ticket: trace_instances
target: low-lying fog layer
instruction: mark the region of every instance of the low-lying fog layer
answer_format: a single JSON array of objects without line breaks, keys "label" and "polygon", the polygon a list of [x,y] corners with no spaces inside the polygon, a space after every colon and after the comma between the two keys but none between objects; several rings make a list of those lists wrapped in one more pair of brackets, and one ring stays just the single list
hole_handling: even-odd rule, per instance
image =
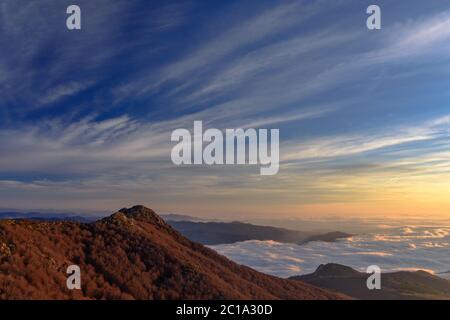
[{"label": "low-lying fog layer", "polygon": [[370,265],[378,265],[384,273],[399,270],[415,270],[419,269],[428,271],[449,279],[450,261],[450,227],[440,227],[407,226],[407,227],[387,229],[377,233],[356,236],[333,243],[317,242],[311,242],[305,245],[288,244],[271,241],[248,241],[231,244],[210,246],[215,250],[240,264],[244,264],[262,272],[282,277],[311,273],[321,264],[328,263],[339,263],[363,271]]}]

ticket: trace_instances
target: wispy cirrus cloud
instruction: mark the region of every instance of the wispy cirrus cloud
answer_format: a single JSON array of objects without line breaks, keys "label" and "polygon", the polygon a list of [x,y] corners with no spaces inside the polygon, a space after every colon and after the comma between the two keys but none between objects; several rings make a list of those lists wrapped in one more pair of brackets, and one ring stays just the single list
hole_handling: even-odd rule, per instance
[{"label": "wispy cirrus cloud", "polygon": [[[390,14],[379,33],[365,30],[365,14],[360,1],[292,1],[224,4],[218,9],[211,5],[184,2],[151,6],[145,0],[119,1],[113,7],[108,1],[80,2],[85,18],[82,33],[69,33],[63,28],[55,28],[65,10],[64,3],[55,6],[52,0],[35,3],[7,0],[0,7],[2,33],[0,44],[5,49],[0,61],[0,88],[2,95],[0,110],[0,180],[6,182],[1,202],[13,199],[14,190],[28,200],[32,190],[39,190],[29,204],[37,202],[37,194],[48,202],[54,192],[67,202],[71,194],[85,200],[85,207],[93,205],[95,194],[102,194],[102,208],[131,199],[138,202],[152,197],[161,208],[190,206],[194,213],[201,209],[218,214],[219,207],[238,202],[237,211],[294,211],[302,203],[331,203],[341,201],[392,199],[403,193],[430,195],[433,185],[426,175],[440,175],[441,191],[448,168],[448,89],[445,82],[449,75],[448,46],[449,9],[436,0],[425,8],[420,1],[412,1],[407,15],[396,6],[383,1],[382,9]],[[263,181],[250,167],[172,168],[170,160],[170,131],[176,128],[191,128],[194,120],[203,120],[205,127],[275,127],[281,129],[283,165],[278,176]],[[177,195],[177,204],[166,195]],[[440,191],[440,203],[446,192]],[[408,189],[408,184],[419,189]]]},{"label": "wispy cirrus cloud", "polygon": [[40,98],[40,104],[44,105],[53,103],[65,97],[69,97],[82,91],[88,88],[94,83],[92,82],[83,83],[75,82],[70,83],[62,85],[52,88],[47,91],[46,95]]},{"label": "wispy cirrus cloud", "polygon": [[448,126],[441,126],[447,123],[448,116],[443,116],[429,121],[422,125],[408,127],[390,128],[389,133],[381,132],[367,132],[364,134],[335,136],[331,137],[323,137],[305,142],[296,143],[292,141],[285,144],[289,146],[285,150],[283,161],[289,161],[316,158],[326,158],[343,157],[377,150],[416,142],[427,141],[431,142],[438,139],[449,138]]}]

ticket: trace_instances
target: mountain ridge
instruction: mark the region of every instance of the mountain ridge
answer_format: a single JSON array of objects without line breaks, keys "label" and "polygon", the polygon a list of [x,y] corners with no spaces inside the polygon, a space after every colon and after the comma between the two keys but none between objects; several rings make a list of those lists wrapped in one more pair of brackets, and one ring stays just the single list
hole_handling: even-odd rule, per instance
[{"label": "mountain ridge", "polygon": [[[129,209],[124,208],[110,216],[92,223],[51,221],[7,220],[0,221],[0,299],[264,299],[346,299],[345,295],[330,292],[302,282],[274,277],[237,264],[202,245],[189,240],[159,217],[154,211],[143,206],[136,206]],[[66,286],[66,267],[74,263],[81,268],[82,290],[68,290]]]},{"label": "mountain ridge", "polygon": [[356,299],[373,300],[420,300],[424,299],[431,300],[438,300],[445,299],[450,300],[450,281],[436,276],[422,270],[414,271],[399,271],[381,274],[381,290],[369,290],[366,285],[366,281],[369,275],[365,273],[357,271],[350,267],[334,263],[329,263],[320,265],[315,272],[305,275],[290,277],[290,279],[298,280],[337,292],[341,292]]}]

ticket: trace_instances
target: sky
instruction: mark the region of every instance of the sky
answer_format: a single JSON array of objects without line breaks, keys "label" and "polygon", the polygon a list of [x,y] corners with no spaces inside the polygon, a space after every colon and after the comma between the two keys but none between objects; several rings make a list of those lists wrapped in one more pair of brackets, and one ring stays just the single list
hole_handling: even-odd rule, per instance
[{"label": "sky", "polygon": [[[231,1],[42,0],[38,1],[1,0],[0,8],[0,207],[24,210],[68,210],[80,212],[112,212],[123,207],[141,203],[158,211],[209,217],[247,218],[252,217],[352,216],[361,217],[450,217],[450,2],[439,0],[367,1],[363,0]],[[178,128],[192,129],[194,120],[202,120],[205,128],[271,128],[280,130],[280,170],[276,176],[260,176],[258,166],[174,166],[171,161],[171,132]],[[82,30],[70,31],[66,28],[66,9],[71,3],[81,6]],[[368,30],[366,8],[375,2],[382,8],[382,30]]]}]

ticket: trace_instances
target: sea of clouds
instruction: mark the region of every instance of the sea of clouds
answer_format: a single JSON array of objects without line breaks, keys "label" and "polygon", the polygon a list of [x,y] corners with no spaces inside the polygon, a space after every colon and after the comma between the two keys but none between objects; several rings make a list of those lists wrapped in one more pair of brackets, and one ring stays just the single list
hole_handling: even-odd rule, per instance
[{"label": "sea of clouds", "polygon": [[349,266],[364,272],[369,265],[378,265],[384,273],[401,270],[425,270],[445,278],[450,278],[450,227],[406,226],[408,227],[393,228],[370,234],[359,235],[332,243],[320,242],[313,242],[303,245],[289,244],[272,241],[249,241],[211,246],[215,250],[240,264],[246,265],[262,272],[282,277],[312,273],[320,264],[331,263],[337,263]]}]

